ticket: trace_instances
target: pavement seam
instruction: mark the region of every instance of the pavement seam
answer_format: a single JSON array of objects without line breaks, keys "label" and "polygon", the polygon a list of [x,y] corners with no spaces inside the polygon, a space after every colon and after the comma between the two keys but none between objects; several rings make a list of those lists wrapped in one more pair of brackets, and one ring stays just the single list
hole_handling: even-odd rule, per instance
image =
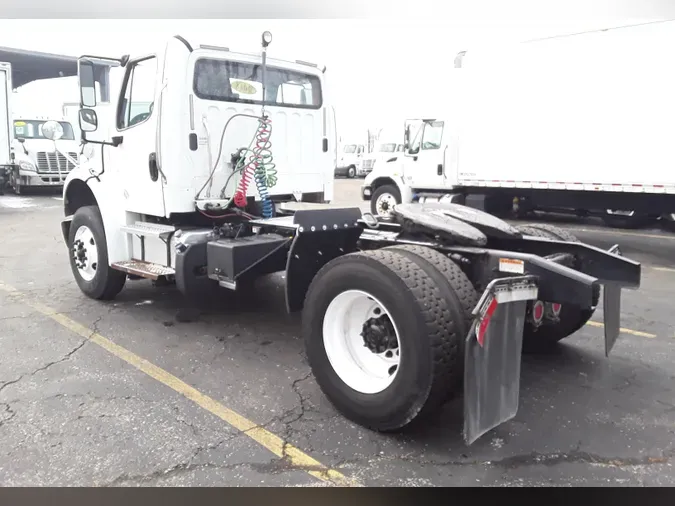
[{"label": "pavement seam", "polygon": [[[337,470],[327,467],[291,444],[252,421],[237,413],[161,368],[121,346],[116,344],[98,333],[43,304],[30,298],[15,288],[0,281],[0,291],[13,295],[16,301],[25,304],[62,325],[70,331],[83,337],[84,341],[72,352],[56,363],[67,359],[87,342],[91,342],[190,400],[247,436],[280,458],[289,470],[301,470],[322,481],[336,486],[361,487],[361,483],[345,476]],[[21,380],[23,376],[4,384],[1,389]]]}]

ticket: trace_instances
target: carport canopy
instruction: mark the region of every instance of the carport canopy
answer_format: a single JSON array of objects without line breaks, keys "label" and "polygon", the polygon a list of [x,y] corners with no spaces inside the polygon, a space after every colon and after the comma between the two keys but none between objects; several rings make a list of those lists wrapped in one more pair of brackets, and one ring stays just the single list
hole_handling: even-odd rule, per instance
[{"label": "carport canopy", "polygon": [[[14,48],[0,47],[0,62],[10,63],[12,70],[12,85],[15,89],[34,81],[53,78],[77,76],[78,72],[78,58],[73,56],[61,55]],[[101,101],[109,101],[108,77],[109,65],[96,61],[95,77],[100,87]]]}]

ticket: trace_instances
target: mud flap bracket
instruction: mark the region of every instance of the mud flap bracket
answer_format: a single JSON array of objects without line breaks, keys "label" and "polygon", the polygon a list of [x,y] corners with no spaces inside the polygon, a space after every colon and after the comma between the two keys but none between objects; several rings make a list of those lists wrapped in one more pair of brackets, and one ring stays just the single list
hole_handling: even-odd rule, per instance
[{"label": "mud flap bracket", "polygon": [[464,441],[469,445],[488,431],[514,417],[518,411],[522,344],[527,302],[538,298],[538,278],[534,276],[520,276],[495,279],[487,287],[473,312],[474,320],[466,339],[464,377]]}]

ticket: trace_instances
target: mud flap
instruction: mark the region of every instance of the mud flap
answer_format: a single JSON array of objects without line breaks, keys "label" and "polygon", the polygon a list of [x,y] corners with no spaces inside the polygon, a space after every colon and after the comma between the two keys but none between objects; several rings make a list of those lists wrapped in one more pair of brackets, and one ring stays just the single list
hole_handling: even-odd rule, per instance
[{"label": "mud flap", "polygon": [[473,312],[474,321],[466,339],[464,377],[464,440],[468,446],[485,433],[515,416],[518,411],[520,383],[522,344],[527,302],[538,298],[538,290],[536,276],[520,276],[493,280],[487,287]]},{"label": "mud flap", "polygon": [[[603,310],[605,346],[605,351],[606,357],[608,357],[618,338],[620,333],[621,295],[622,286],[611,283],[606,283],[603,287]],[[611,247],[608,252],[618,256],[622,256],[618,244]]]},{"label": "mud flap", "polygon": [[603,285],[603,311],[605,343],[605,351],[606,357],[608,357],[618,338],[620,332],[621,292],[621,287],[610,283]]}]

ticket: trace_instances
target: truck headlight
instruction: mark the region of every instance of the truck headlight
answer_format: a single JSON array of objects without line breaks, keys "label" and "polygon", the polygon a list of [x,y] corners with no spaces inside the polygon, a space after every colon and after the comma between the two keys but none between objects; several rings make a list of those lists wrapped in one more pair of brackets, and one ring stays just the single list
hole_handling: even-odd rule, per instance
[{"label": "truck headlight", "polygon": [[20,169],[22,170],[36,172],[36,168],[31,162],[27,161],[20,161],[19,164]]}]

